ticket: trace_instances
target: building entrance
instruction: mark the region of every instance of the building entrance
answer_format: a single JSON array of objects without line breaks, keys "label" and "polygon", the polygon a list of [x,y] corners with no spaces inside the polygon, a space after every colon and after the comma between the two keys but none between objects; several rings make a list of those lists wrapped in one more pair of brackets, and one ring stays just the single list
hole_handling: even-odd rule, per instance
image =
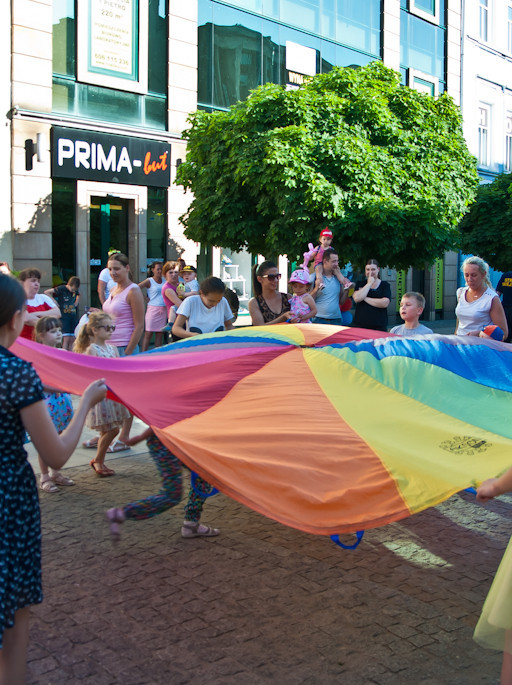
[{"label": "building entrance", "polygon": [[128,254],[128,234],[129,200],[116,197],[96,197],[92,196],[90,206],[90,299],[91,305],[96,307],[100,306],[97,290],[98,278],[100,272],[107,264],[109,250],[115,249],[124,254]]}]

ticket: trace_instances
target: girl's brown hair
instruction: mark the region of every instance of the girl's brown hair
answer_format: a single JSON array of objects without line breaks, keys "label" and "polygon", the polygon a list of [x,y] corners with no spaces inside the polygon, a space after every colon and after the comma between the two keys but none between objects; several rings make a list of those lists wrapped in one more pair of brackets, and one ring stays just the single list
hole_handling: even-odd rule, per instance
[{"label": "girl's brown hair", "polygon": [[90,345],[94,334],[92,330],[104,324],[102,322],[109,322],[113,323],[115,321],[108,314],[102,311],[97,311],[89,314],[88,322],[81,328],[73,346],[73,351],[79,353],[84,353]]},{"label": "girl's brown hair", "polygon": [[62,328],[62,324],[60,320],[55,317],[49,316],[44,316],[39,319],[36,324],[34,328],[33,337],[36,342],[42,342],[42,338],[44,334],[56,328]]}]

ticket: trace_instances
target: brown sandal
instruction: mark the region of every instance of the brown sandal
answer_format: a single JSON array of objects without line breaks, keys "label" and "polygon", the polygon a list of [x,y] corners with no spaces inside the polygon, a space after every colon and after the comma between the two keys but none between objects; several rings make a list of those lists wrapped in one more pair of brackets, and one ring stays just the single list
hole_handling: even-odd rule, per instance
[{"label": "brown sandal", "polygon": [[103,477],[107,477],[115,475],[115,471],[106,467],[103,464],[103,467],[99,467],[96,463],[94,459],[90,462],[91,469],[92,468],[98,476]]}]

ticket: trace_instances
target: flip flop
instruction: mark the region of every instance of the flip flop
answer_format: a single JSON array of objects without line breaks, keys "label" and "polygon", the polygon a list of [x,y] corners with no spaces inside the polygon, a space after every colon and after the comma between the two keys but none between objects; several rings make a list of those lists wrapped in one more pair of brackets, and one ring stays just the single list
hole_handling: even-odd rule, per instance
[{"label": "flip flop", "polygon": [[131,447],[120,440],[116,440],[107,448],[107,453],[114,453],[123,451],[132,449],[131,448]]},{"label": "flip flop", "polygon": [[92,438],[82,442],[82,447],[84,448],[93,449],[97,448],[98,442],[98,438]]}]

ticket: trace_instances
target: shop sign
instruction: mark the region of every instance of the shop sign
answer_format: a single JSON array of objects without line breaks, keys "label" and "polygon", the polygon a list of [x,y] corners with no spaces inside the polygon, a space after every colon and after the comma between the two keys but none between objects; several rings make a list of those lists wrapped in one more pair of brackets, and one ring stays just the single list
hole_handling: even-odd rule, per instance
[{"label": "shop sign", "polygon": [[170,165],[171,147],[168,143],[96,132],[57,127],[53,127],[51,144],[52,158],[52,177],[159,187],[168,187],[170,183]]}]

